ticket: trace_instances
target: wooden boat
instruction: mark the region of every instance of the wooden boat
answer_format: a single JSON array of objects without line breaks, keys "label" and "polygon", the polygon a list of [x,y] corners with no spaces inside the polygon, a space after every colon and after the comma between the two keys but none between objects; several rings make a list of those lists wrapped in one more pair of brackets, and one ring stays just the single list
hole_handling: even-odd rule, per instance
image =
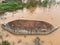
[{"label": "wooden boat", "polygon": [[47,22],[43,21],[30,20],[25,20],[19,19],[21,20],[16,20],[6,23],[7,24],[2,24],[1,26],[2,28],[7,30],[8,31],[14,34],[49,34],[56,30],[58,28],[56,28],[51,24]]}]

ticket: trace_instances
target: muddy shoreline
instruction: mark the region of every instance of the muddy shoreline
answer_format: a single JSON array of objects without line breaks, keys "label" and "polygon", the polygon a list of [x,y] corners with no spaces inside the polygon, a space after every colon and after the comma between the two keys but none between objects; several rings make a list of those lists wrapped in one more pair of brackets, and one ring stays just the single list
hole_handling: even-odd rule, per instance
[{"label": "muddy shoreline", "polygon": [[[6,16],[3,16],[3,18],[6,17],[6,19],[0,19],[0,24],[5,24],[9,22],[14,20],[21,19],[33,20],[44,21],[48,22],[54,26],[57,27],[59,27],[59,29],[58,29],[52,33],[48,35],[25,35],[26,37],[25,39],[24,35],[20,35],[16,36],[18,35],[13,35],[13,34],[8,32],[8,31],[5,30],[0,27],[0,30],[4,30],[0,32],[2,32],[3,40],[6,40],[10,42],[11,44],[12,45],[14,41],[14,45],[33,45],[33,40],[37,37],[38,37],[46,43],[41,44],[44,45],[51,45],[50,42],[54,43],[52,44],[55,45],[60,45],[60,35],[59,37],[60,31],[60,6],[57,6],[53,7],[49,9],[45,9],[45,10],[42,8],[37,7],[36,9],[33,13],[29,13],[31,12],[29,11],[26,9],[25,8],[22,12],[22,10],[18,10],[18,11],[13,13],[11,12],[6,12]],[[23,41],[20,43],[18,43],[19,40]],[[8,37],[5,36],[8,35]]]}]

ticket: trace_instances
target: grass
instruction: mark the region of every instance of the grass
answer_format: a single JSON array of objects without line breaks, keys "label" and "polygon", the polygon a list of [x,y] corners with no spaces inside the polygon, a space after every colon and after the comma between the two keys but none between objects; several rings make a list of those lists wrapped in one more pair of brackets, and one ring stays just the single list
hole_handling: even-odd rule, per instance
[{"label": "grass", "polygon": [[31,1],[26,3],[26,7],[28,8],[32,7],[36,7],[37,5],[37,1],[33,1],[31,0]]},{"label": "grass", "polygon": [[0,11],[11,11],[19,9],[23,9],[24,6],[22,5],[25,5],[20,3],[19,5],[17,2],[8,2],[6,3],[1,3],[0,6]]},{"label": "grass", "polygon": [[19,2],[13,1],[14,2],[9,1],[11,2],[0,3],[0,12],[3,11],[1,12],[6,11],[12,11],[20,9],[23,9],[24,7],[29,8],[36,7],[37,5],[43,7],[47,7],[49,2],[49,0],[44,0],[42,3],[41,0],[38,1],[34,0],[36,1],[30,0],[29,2],[25,3],[20,2],[18,1]]},{"label": "grass", "polygon": [[11,44],[7,41],[2,41],[2,44],[0,45],[9,45]]},{"label": "grass", "polygon": [[41,5],[44,7],[47,7],[49,0],[44,0]]}]

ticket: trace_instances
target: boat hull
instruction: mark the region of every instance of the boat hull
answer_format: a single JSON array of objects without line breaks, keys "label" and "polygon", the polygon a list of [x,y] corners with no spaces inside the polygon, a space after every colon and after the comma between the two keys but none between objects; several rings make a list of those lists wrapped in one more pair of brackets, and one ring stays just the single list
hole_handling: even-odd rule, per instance
[{"label": "boat hull", "polygon": [[[41,34],[41,35],[46,35],[46,34],[49,34],[53,32],[58,28],[53,26],[54,26],[46,22],[43,21],[34,21],[34,20],[15,20],[15,21],[12,21],[5,24],[2,24],[1,27],[6,30],[14,34]],[[40,26],[40,27],[39,26]],[[39,27],[39,28],[38,28]]]}]

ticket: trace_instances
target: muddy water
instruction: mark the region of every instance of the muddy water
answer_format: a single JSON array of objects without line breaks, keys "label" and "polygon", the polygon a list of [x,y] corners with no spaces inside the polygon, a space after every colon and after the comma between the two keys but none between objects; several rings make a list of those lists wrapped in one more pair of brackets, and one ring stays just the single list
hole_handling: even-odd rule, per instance
[{"label": "muddy water", "polygon": [[[17,19],[27,19],[27,20],[40,20],[40,21],[45,21],[51,23],[53,25],[57,27],[59,27],[59,29],[56,30],[56,31],[54,31],[54,32],[48,35],[14,35],[14,34],[12,34],[6,31],[6,30],[4,30],[0,27],[0,28],[2,31],[1,32],[2,32],[3,40],[8,40],[11,43],[11,45],[15,44],[14,45],[34,45],[34,40],[36,37],[39,37],[41,41],[40,41],[41,45],[60,45],[60,36],[59,35],[60,35],[60,6],[57,6],[57,5],[53,7],[50,8],[49,10],[47,7],[46,9],[40,8],[38,7],[36,8],[36,10],[32,13],[30,11],[25,8],[24,8],[24,10],[18,10],[14,12],[7,12],[5,13],[5,16],[2,17],[2,19],[0,19],[0,24],[3,24]],[[20,43],[17,42],[20,41]],[[1,18],[1,17],[0,17]]]}]

